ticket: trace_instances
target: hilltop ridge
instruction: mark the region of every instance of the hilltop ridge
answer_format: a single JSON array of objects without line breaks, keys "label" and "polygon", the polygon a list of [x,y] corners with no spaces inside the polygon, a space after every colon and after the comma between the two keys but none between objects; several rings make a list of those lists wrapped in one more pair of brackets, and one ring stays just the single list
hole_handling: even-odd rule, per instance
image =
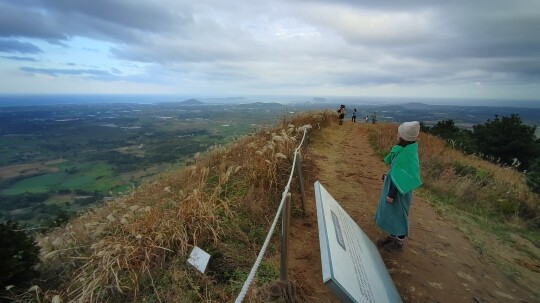
[{"label": "hilltop ridge", "polygon": [[[306,217],[299,215],[299,204],[294,205],[291,236],[290,276],[295,290],[293,299],[300,302],[337,302],[322,282],[317,227],[313,200],[312,183],[319,180],[374,242],[382,234],[374,227],[373,216],[381,185],[380,177],[385,170],[374,140],[388,137],[395,141],[395,125],[350,123],[338,126],[333,112],[307,112],[284,119],[273,127],[223,146],[212,147],[207,153],[195,155],[193,164],[180,171],[169,172],[129,194],[92,210],[39,239],[43,250],[44,270],[49,279],[50,294],[60,292],[65,300],[99,301],[107,299],[113,302],[159,300],[165,302],[231,301],[237,294],[259,250],[276,207],[276,203],[290,171],[289,155],[298,143],[299,134],[309,125],[316,126],[311,129],[307,147],[304,151],[303,167],[308,205]],[[498,235],[490,235],[472,223],[479,218],[467,215],[457,216],[443,208],[435,208],[425,198],[431,198],[427,188],[420,191],[421,197],[415,197],[411,211],[411,236],[403,253],[381,254],[405,302],[529,301],[539,297],[533,288],[540,275],[534,269],[540,258],[536,244],[512,230],[514,242],[524,246],[522,250],[507,246],[490,247],[500,242]],[[276,300],[271,290],[279,274],[279,245],[274,241],[262,262],[246,302],[264,302]],[[198,274],[185,264],[190,248],[198,245],[213,255],[206,275]],[[430,148],[445,146],[441,140],[422,134],[420,145]],[[519,265],[511,268],[516,273],[518,283],[509,279],[497,265]],[[494,248],[512,257],[504,263],[493,252]],[[293,201],[299,201],[297,184],[291,187]],[[526,196],[519,196],[517,192],[513,196],[527,204]],[[456,225],[456,220],[474,221]],[[498,182],[497,173],[493,173],[493,182]],[[518,191],[522,186],[515,182],[514,187]],[[504,172],[506,179],[513,173]]]},{"label": "hilltop ridge", "polygon": [[[43,289],[49,289],[43,295],[59,294],[67,301],[99,302],[106,300],[114,302],[159,300],[163,302],[229,301],[238,294],[263,240],[276,206],[275,198],[284,187],[290,166],[288,159],[305,129],[314,125],[323,128],[332,120],[333,112],[305,112],[292,117],[286,116],[277,124],[223,146],[213,146],[204,154],[195,154],[191,165],[183,169],[166,172],[153,181],[142,185],[130,193],[92,209],[67,223],[68,224],[39,238],[42,253]],[[197,274],[186,262],[188,254],[195,245],[209,252],[212,256],[205,275]],[[271,258],[278,253],[274,248],[263,262],[253,289],[275,279],[278,271]],[[313,128],[312,135],[320,129]]]},{"label": "hilltop ridge", "polygon": [[[495,259],[493,252],[484,247],[483,252],[473,238],[481,238],[485,241],[492,241],[492,246],[500,241],[497,237],[478,230],[478,226],[463,223],[458,227],[455,220],[463,220],[462,213],[457,215],[433,206],[426,198],[430,195],[423,189],[419,193],[415,194],[410,212],[410,237],[406,240],[403,252],[391,253],[381,250],[381,254],[404,302],[528,302],[534,298],[534,282],[540,275],[526,266],[522,267],[520,280],[522,284],[518,284],[505,275],[499,266],[510,266],[499,259]],[[382,183],[381,177],[388,169],[369,142],[376,134],[392,136],[394,125],[381,125],[345,123],[342,127],[335,125],[324,130],[314,139],[309,151],[314,163],[312,178],[319,180],[370,238],[374,242],[385,236],[374,224],[374,217]],[[323,280],[320,271],[320,260],[317,235],[313,230],[316,225],[316,219],[314,205],[310,205],[309,228],[306,222],[296,222],[294,233],[296,258],[294,262],[293,271],[298,281],[309,281],[312,291],[311,298],[312,302],[328,302],[319,298],[332,297],[324,287],[315,287]],[[505,249],[504,255],[518,260],[527,256],[517,250]],[[419,144],[430,144],[429,140],[435,140],[423,134]],[[467,235],[467,231],[474,231],[477,235]],[[540,252],[537,248],[531,248],[531,252]],[[510,259],[518,267],[520,263]],[[504,251],[499,247],[495,247],[500,252]],[[312,268],[308,269],[310,263]]]}]

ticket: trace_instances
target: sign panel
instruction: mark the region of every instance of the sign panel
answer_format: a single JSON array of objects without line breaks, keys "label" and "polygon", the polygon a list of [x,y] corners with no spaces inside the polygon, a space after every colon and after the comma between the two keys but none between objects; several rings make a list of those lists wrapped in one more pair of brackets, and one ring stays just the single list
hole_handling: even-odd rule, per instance
[{"label": "sign panel", "polygon": [[210,258],[210,256],[208,253],[196,246],[194,246],[194,247],[187,261],[187,262],[193,266],[202,273],[204,273]]},{"label": "sign panel", "polygon": [[376,247],[356,223],[318,181],[314,183],[316,203],[322,266],[323,281],[339,299],[345,302],[367,302],[371,303],[396,302],[402,302],[401,298]]}]

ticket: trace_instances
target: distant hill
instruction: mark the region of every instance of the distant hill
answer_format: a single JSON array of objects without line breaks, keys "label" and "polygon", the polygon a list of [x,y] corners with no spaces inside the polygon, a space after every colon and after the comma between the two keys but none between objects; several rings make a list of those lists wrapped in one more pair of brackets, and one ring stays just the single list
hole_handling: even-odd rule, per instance
[{"label": "distant hill", "polygon": [[156,104],[163,108],[172,108],[190,106],[203,106],[208,105],[208,104],[193,98],[187,100],[176,102],[157,102]]},{"label": "distant hill", "polygon": [[205,98],[201,100],[203,100],[205,104],[236,104],[244,102],[248,102],[247,101],[246,97],[226,97],[222,98]]},{"label": "distant hill", "polygon": [[393,104],[383,105],[378,108],[378,110],[394,111],[415,110],[419,110],[424,111],[430,108],[432,106],[427,104],[416,102],[411,102],[409,103]]},{"label": "distant hill", "polygon": [[242,109],[247,109],[251,108],[256,109],[268,109],[283,108],[286,106],[282,104],[275,102],[263,103],[265,102],[255,102],[253,103],[237,104],[235,107]]},{"label": "distant hill", "polygon": [[191,99],[186,100],[178,103],[181,105],[186,105],[190,106],[195,105],[201,105],[205,104],[205,103],[193,98]]},{"label": "distant hill", "polygon": [[395,104],[396,105],[386,105],[374,108],[378,111],[395,112],[400,112],[408,110],[403,105],[399,105]]},{"label": "distant hill", "polygon": [[409,103],[401,104],[402,107],[409,109],[425,109],[428,107],[430,107],[430,105],[424,103],[416,102],[411,102]]}]

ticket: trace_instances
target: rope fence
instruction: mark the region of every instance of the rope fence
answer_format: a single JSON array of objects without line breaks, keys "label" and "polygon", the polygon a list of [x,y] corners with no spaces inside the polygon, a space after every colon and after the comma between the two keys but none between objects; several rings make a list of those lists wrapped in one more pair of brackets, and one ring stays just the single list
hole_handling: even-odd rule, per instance
[{"label": "rope fence", "polygon": [[[302,140],[298,146],[294,151],[294,155],[292,167],[290,175],[286,186],[282,194],[282,198],[271,226],[261,249],[240,292],[236,298],[235,303],[241,303],[244,299],[254,278],[260,264],[265,253],[281,213],[285,202],[289,193],[290,186],[293,178],[294,172],[296,165],[297,158],[299,158],[299,151],[303,144],[306,137],[307,132],[308,128],[304,129]],[[287,236],[286,234],[281,236]]]}]

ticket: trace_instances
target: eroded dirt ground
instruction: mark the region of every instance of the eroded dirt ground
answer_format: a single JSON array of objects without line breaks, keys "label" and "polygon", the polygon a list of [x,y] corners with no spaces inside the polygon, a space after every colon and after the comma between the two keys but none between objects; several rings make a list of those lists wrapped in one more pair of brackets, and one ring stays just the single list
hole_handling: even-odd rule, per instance
[{"label": "eroded dirt ground", "polygon": [[[312,138],[304,157],[313,161],[314,166],[305,171],[307,202],[307,214],[304,218],[296,217],[292,220],[290,264],[290,278],[295,282],[305,302],[338,302],[322,283],[319,244],[313,188],[313,181],[318,180],[342,206],[370,238],[374,242],[385,236],[374,224],[374,216],[382,185],[381,177],[386,171],[387,167],[374,153],[368,142],[370,124],[348,122],[341,126],[336,125],[324,130],[316,137]],[[392,252],[380,251],[384,261],[404,302],[533,302],[525,290],[506,277],[495,264],[477,250],[464,234],[442,217],[425,201],[415,196],[410,210],[410,236],[406,241],[402,252]]]}]

